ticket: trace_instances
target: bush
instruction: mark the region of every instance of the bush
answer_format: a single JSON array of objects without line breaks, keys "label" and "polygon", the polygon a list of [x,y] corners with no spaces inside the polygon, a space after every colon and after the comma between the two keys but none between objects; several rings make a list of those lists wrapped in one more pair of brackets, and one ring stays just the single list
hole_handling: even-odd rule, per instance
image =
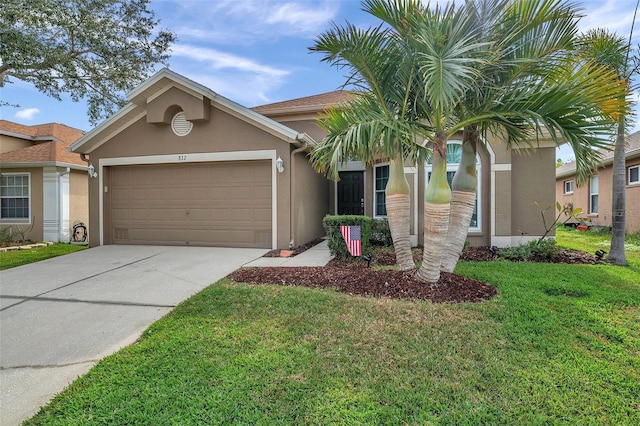
[{"label": "bush", "polygon": [[549,238],[538,241],[538,240],[531,241],[525,244],[522,244],[516,247],[511,247],[500,249],[499,256],[504,259],[512,261],[525,261],[535,256],[545,259],[552,259],[556,257],[559,251],[555,239]]},{"label": "bush", "polygon": [[381,219],[373,219],[371,223],[371,232],[370,241],[372,245],[377,246],[383,246],[388,247],[393,246],[393,243],[390,230],[388,221],[385,217]]},{"label": "bush", "polygon": [[545,259],[554,259],[557,255],[560,249],[557,247],[556,240],[552,238],[548,238],[540,241],[533,241],[528,244],[531,246],[531,251],[532,255],[535,255]]},{"label": "bush", "polygon": [[362,254],[370,252],[370,245],[371,225],[372,219],[366,216],[350,215],[343,215],[339,216],[333,215],[326,215],[323,220],[323,226],[327,235],[328,247],[332,255],[336,257],[343,258],[351,257],[344,240],[340,231],[340,226],[361,226]]},{"label": "bush", "polygon": [[523,261],[527,259],[531,256],[531,250],[529,244],[522,244],[515,247],[511,247],[503,248],[499,250],[499,256],[504,259],[512,261]]},{"label": "bush", "polygon": [[7,245],[11,243],[12,242],[12,238],[11,229],[10,227],[6,228],[1,228],[0,231],[0,245]]}]

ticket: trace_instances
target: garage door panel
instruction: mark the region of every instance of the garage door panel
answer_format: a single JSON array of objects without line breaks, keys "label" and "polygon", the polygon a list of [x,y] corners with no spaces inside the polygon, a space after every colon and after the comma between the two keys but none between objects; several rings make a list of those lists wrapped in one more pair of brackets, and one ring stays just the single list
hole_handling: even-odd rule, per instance
[{"label": "garage door panel", "polygon": [[244,161],[242,162],[204,163],[172,165],[144,165],[111,167],[111,219],[110,230],[113,244],[144,244],[191,245],[270,248],[272,243],[271,178],[271,161]]}]

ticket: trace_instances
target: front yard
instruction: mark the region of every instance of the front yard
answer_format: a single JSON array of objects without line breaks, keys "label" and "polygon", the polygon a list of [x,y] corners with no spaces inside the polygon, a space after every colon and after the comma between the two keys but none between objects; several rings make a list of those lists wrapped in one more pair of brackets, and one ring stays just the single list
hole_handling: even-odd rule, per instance
[{"label": "front yard", "polygon": [[[506,262],[461,262],[455,273],[493,284],[500,292],[494,299],[478,303],[446,304],[354,296],[333,291],[275,285],[252,285],[223,279],[177,307],[169,315],[149,328],[137,343],[104,360],[59,395],[27,424],[335,424],[640,424],[640,248],[632,246],[627,251],[630,267]],[[604,237],[563,230],[558,237],[561,246],[594,251],[602,246]]]},{"label": "front yard", "polygon": [[85,249],[87,246],[58,243],[60,244],[53,244],[42,247],[37,247],[22,249],[14,249],[0,252],[0,270],[8,269],[18,266],[39,261]]}]

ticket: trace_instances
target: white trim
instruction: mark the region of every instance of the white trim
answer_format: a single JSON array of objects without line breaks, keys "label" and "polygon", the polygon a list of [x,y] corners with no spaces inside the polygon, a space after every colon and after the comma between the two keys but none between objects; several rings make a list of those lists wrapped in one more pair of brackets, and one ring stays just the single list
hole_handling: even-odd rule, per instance
[{"label": "white trim", "polygon": [[[377,168],[386,166],[389,167],[389,179],[390,177],[390,162],[380,163],[374,164],[373,169],[373,183],[372,187],[373,191],[372,204],[372,218],[386,218],[388,215],[378,215],[376,210],[377,206],[377,202],[376,193],[377,193],[376,186],[377,181],[376,170]],[[385,193],[385,211],[386,209],[386,185],[384,191]],[[387,182],[388,184],[388,179]]]},{"label": "white trim", "polygon": [[492,163],[492,170],[497,171],[511,171],[512,169],[512,165],[503,163],[499,164]]},{"label": "white trim", "polygon": [[60,183],[59,174],[56,168],[52,167],[45,167],[43,170],[43,210],[42,214],[43,230],[43,241],[58,241],[60,233],[60,214],[61,210],[60,187]]},{"label": "white trim", "polygon": [[522,244],[525,244],[531,241],[538,240],[543,236],[522,235],[524,236],[492,236],[491,244],[496,246],[500,248],[511,247],[516,247]]},{"label": "white trim", "polygon": [[[496,173],[498,164],[496,164],[496,156],[491,144],[485,141],[482,145],[486,148],[489,155],[489,167],[490,189],[489,200],[490,226],[489,233],[491,245],[498,245],[493,242],[496,238],[496,199]],[[509,172],[511,168],[511,164],[502,164],[499,166],[508,166]]]},{"label": "white trim", "polygon": [[[589,181],[589,214],[596,215],[599,213],[599,175],[597,174],[595,175],[590,176]],[[594,195],[598,197],[597,207],[597,211],[593,211],[593,198],[592,198]],[[596,180],[597,188],[596,192],[593,192],[593,185],[594,177]]]},{"label": "white trim", "polygon": [[413,179],[414,183],[413,198],[414,223],[413,224],[414,234],[410,234],[410,243],[412,247],[416,247],[418,244],[418,217],[419,213],[418,204],[418,191],[419,193],[418,186],[419,182],[418,171],[418,167],[409,167],[405,166],[404,171],[405,175],[409,173],[414,175]]},{"label": "white trim", "polygon": [[32,179],[31,172],[11,172],[7,173],[3,172],[2,171],[1,176],[21,176],[28,175],[28,216],[26,219],[16,218],[0,218],[0,225],[4,226],[7,225],[32,225],[32,195]]},{"label": "white trim", "polygon": [[[566,195],[572,195],[574,192],[574,186],[575,184],[573,179],[563,180],[563,194]],[[571,190],[568,191],[567,188],[567,184],[568,184],[570,183]]]},{"label": "white trim", "polygon": [[207,153],[194,153],[128,157],[104,158],[99,159],[98,167],[99,189],[99,237],[100,245],[104,245],[104,197],[105,189],[103,177],[104,177],[104,168],[112,166],[190,163],[255,160],[271,160],[272,166],[272,249],[277,249],[277,236],[278,232],[277,227],[277,177],[275,164],[277,157],[277,150],[255,150],[253,151],[238,151]]},{"label": "white trim", "polygon": [[[89,140],[111,125],[116,123],[118,120],[123,118],[130,112],[139,107],[136,105],[131,103],[126,105],[116,113],[103,122],[70,145],[67,150],[71,152],[76,152],[76,150],[85,144]],[[116,134],[120,133],[125,128],[132,122],[129,120],[125,126],[120,126],[120,128],[114,132],[105,140],[101,142],[98,146],[105,142]],[[143,111],[142,116],[146,115],[146,111]],[[91,147],[92,150],[98,147]],[[89,153],[86,150],[85,153]]]},{"label": "white trim", "polygon": [[[627,185],[632,186],[640,184],[640,165],[634,165],[628,167],[627,178]],[[637,169],[638,176],[638,180],[632,182],[631,179],[631,170],[633,169]]]},{"label": "white trim", "polygon": [[[78,170],[86,172],[89,166],[60,162],[48,161],[46,162],[42,162],[8,163],[0,163],[0,168],[4,170],[4,169],[27,168],[31,168],[54,167],[69,168],[72,170]],[[3,172],[2,174],[8,174]]]}]

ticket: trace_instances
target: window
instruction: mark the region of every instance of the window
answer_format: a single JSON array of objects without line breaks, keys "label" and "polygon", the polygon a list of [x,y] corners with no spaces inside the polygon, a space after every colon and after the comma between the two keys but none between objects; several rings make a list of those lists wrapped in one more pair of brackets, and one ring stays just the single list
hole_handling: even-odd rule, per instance
[{"label": "window", "polygon": [[636,165],[636,166],[629,167],[628,172],[628,184],[636,184],[640,183],[640,165]]},{"label": "window", "polygon": [[28,220],[30,217],[30,189],[29,174],[3,174],[0,178],[0,198],[1,202],[0,211],[0,217],[3,219],[15,219]]},{"label": "window", "polygon": [[564,194],[572,194],[574,191],[574,181],[572,180],[566,180],[568,181],[564,181]]},{"label": "window", "polygon": [[385,191],[386,187],[389,177],[389,165],[380,165],[375,167],[375,182],[374,195],[375,199],[374,204],[374,216],[386,216],[386,198]]},{"label": "window", "polygon": [[590,213],[598,213],[598,192],[599,180],[597,175],[591,176],[589,188],[590,192]]},{"label": "window", "polygon": [[[462,142],[453,140],[448,142],[447,147],[447,179],[450,187],[454,176],[461,158],[462,150]],[[480,182],[481,170],[481,164],[480,157],[477,155],[476,169],[478,180],[476,199],[474,211],[469,226],[469,230],[474,231],[481,231],[481,225],[480,213],[478,209],[478,205],[481,205],[481,186]],[[431,176],[432,165],[431,164],[431,159],[429,159],[425,167],[427,184]]]}]

